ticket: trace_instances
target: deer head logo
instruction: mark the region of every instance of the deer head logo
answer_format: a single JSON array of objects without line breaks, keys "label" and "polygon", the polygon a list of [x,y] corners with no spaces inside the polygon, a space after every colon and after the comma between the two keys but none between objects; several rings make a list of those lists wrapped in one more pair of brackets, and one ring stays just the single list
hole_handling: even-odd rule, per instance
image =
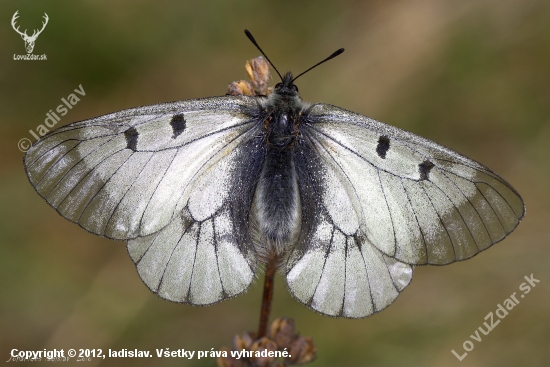
[{"label": "deer head logo", "polygon": [[18,15],[18,11],[16,11],[12,18],[11,24],[14,30],[19,34],[20,34],[25,43],[25,47],[28,54],[32,53],[33,49],[35,45],[35,42],[39,34],[43,31],[47,24],[49,19],[47,14],[45,13],[44,17],[45,21],[43,22],[42,29],[38,30],[34,30],[33,34],[30,36],[27,35],[26,30],[23,32],[19,31],[19,26],[16,27],[16,20],[19,16]]}]

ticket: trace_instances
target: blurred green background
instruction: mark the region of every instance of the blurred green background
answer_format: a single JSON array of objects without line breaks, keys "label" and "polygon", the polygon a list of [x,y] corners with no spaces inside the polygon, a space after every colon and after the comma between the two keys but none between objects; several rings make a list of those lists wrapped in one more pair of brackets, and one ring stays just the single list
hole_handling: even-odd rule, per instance
[{"label": "blurred green background", "polygon": [[[510,237],[471,260],[443,267],[418,267],[413,282],[387,310],[362,320],[341,320],[321,316],[298,304],[286,291],[283,279],[278,277],[272,316],[293,316],[302,335],[313,337],[318,349],[317,366],[548,366],[550,359],[550,193],[550,2],[539,0],[299,1],[93,1],[3,1],[0,11],[0,237],[0,360],[8,360],[10,349],[39,350],[44,348],[167,349],[209,350],[231,345],[233,334],[257,328],[262,283],[258,281],[246,295],[202,309],[157,299],[141,281],[123,243],[97,237],[63,219],[34,192],[26,177],[17,143],[43,122],[48,111],[81,84],[87,95],[61,120],[60,125],[135,106],[184,99],[225,94],[227,82],[245,78],[244,61],[259,54],[242,33],[249,28],[281,71],[302,71],[342,46],[347,52],[298,80],[301,96],[307,101],[332,103],[430,138],[485,164],[506,179],[522,194],[527,206],[527,217]],[[484,317],[519,288],[524,276],[533,274],[540,282],[507,317],[460,362],[450,351],[464,352],[462,344],[484,321]],[[39,28],[45,11],[50,23],[37,39],[34,54],[47,54],[47,61],[13,61],[13,54],[25,54],[24,44],[9,23],[17,9],[21,30]],[[85,366],[132,364],[136,366],[214,366],[215,360],[152,359],[97,360]]]}]

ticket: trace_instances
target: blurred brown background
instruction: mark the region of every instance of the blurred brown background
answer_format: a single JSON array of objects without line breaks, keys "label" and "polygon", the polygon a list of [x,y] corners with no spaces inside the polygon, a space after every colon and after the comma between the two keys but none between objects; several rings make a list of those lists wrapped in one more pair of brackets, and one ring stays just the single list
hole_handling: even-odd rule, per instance
[{"label": "blurred brown background", "polygon": [[[273,316],[293,316],[302,335],[313,336],[318,348],[318,366],[547,366],[550,359],[550,228],[550,1],[536,0],[303,1],[297,2],[255,1],[129,1],[59,2],[47,1],[3,1],[0,11],[0,176],[0,360],[8,360],[10,349],[31,350],[50,348],[157,349],[216,350],[231,343],[234,333],[256,329],[262,287],[258,281],[246,295],[211,307],[199,308],[171,303],[154,296],[140,280],[122,242],[99,238],[64,220],[35,193],[25,175],[17,142],[23,138],[35,139],[27,132],[45,121],[46,113],[81,84],[87,95],[58,123],[60,125],[139,105],[224,94],[227,82],[245,78],[244,61],[259,54],[242,33],[249,28],[281,71],[300,72],[340,47],[347,48],[343,55],[301,78],[298,84],[304,100],[331,103],[423,135],[479,161],[504,177],[523,195],[528,214],[513,235],[471,260],[443,267],[418,267],[413,282],[389,309],[361,321],[333,319],[316,314],[293,300],[286,290],[282,277],[277,279]],[[519,288],[524,276],[532,274],[541,281],[491,333],[484,337],[461,363],[450,351],[464,352],[462,344],[484,321],[484,317]],[[37,39],[34,54],[47,54],[48,61],[13,61],[13,54],[25,54],[24,43],[11,27],[10,19],[18,9],[20,30],[39,28],[45,11],[50,23]],[[87,362],[86,366],[132,364],[138,366],[214,366],[215,359],[193,360],[147,358]]]}]

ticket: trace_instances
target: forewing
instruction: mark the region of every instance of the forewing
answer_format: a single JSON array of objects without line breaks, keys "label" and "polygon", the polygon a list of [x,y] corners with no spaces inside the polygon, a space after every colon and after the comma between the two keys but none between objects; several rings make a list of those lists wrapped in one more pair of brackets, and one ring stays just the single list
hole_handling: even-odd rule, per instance
[{"label": "forewing", "polygon": [[412,266],[398,261],[384,254],[362,234],[360,220],[356,207],[358,203],[348,194],[351,189],[340,171],[318,152],[316,147],[304,140],[296,150],[295,161],[297,169],[302,209],[302,229],[296,245],[291,251],[286,263],[286,278],[291,293],[301,302],[326,315],[353,318],[365,317],[386,308],[409,283],[412,278]]},{"label": "forewing", "polygon": [[63,216],[93,233],[116,239],[129,239],[153,234],[169,224],[184,208],[190,196],[197,178],[214,166],[227,154],[254,134],[255,121],[245,112],[257,107],[256,100],[248,97],[214,97],[204,99],[183,101],[130,109],[68,125],[53,131],[36,142],[27,153],[24,161],[28,177],[38,193]]},{"label": "forewing", "polygon": [[155,293],[168,300],[198,305],[208,305],[234,296],[246,290],[252,281],[256,268],[256,254],[248,229],[248,220],[256,184],[265,155],[265,148],[260,139],[252,139],[239,145],[229,153],[221,152],[218,163],[196,179],[196,183],[192,192],[180,213],[165,227],[156,233],[128,241],[128,250],[144,283]]},{"label": "forewing", "polygon": [[348,111],[330,105],[320,104],[312,107],[309,115],[311,123],[304,129],[306,135],[326,162],[340,172],[340,177],[354,206],[362,232],[370,242],[386,255],[409,264],[445,264],[469,258],[507,236],[518,224],[524,214],[524,204],[518,193],[503,179],[482,165],[447,148],[413,134]]}]

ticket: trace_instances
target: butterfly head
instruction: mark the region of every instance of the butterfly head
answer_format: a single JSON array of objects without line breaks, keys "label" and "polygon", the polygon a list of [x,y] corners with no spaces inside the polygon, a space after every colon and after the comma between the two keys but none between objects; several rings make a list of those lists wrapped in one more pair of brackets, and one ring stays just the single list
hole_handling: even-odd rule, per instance
[{"label": "butterfly head", "polygon": [[298,87],[293,83],[294,79],[291,72],[287,72],[282,79],[282,82],[280,82],[276,84],[274,92],[280,95],[291,96],[297,96],[298,94]]},{"label": "butterfly head", "polygon": [[262,54],[277,73],[281,79],[281,82],[276,85],[275,88],[274,93],[281,96],[296,97],[298,96],[298,89],[294,83],[295,80],[306,73],[314,68],[335,57],[339,55],[344,52],[344,49],[342,48],[336,51],[328,57],[314,65],[305,71],[301,73],[297,76],[293,77],[292,73],[288,72],[283,77],[267,56],[260,47],[252,35],[249,31],[245,29],[245,34],[249,39],[256,47]]}]

